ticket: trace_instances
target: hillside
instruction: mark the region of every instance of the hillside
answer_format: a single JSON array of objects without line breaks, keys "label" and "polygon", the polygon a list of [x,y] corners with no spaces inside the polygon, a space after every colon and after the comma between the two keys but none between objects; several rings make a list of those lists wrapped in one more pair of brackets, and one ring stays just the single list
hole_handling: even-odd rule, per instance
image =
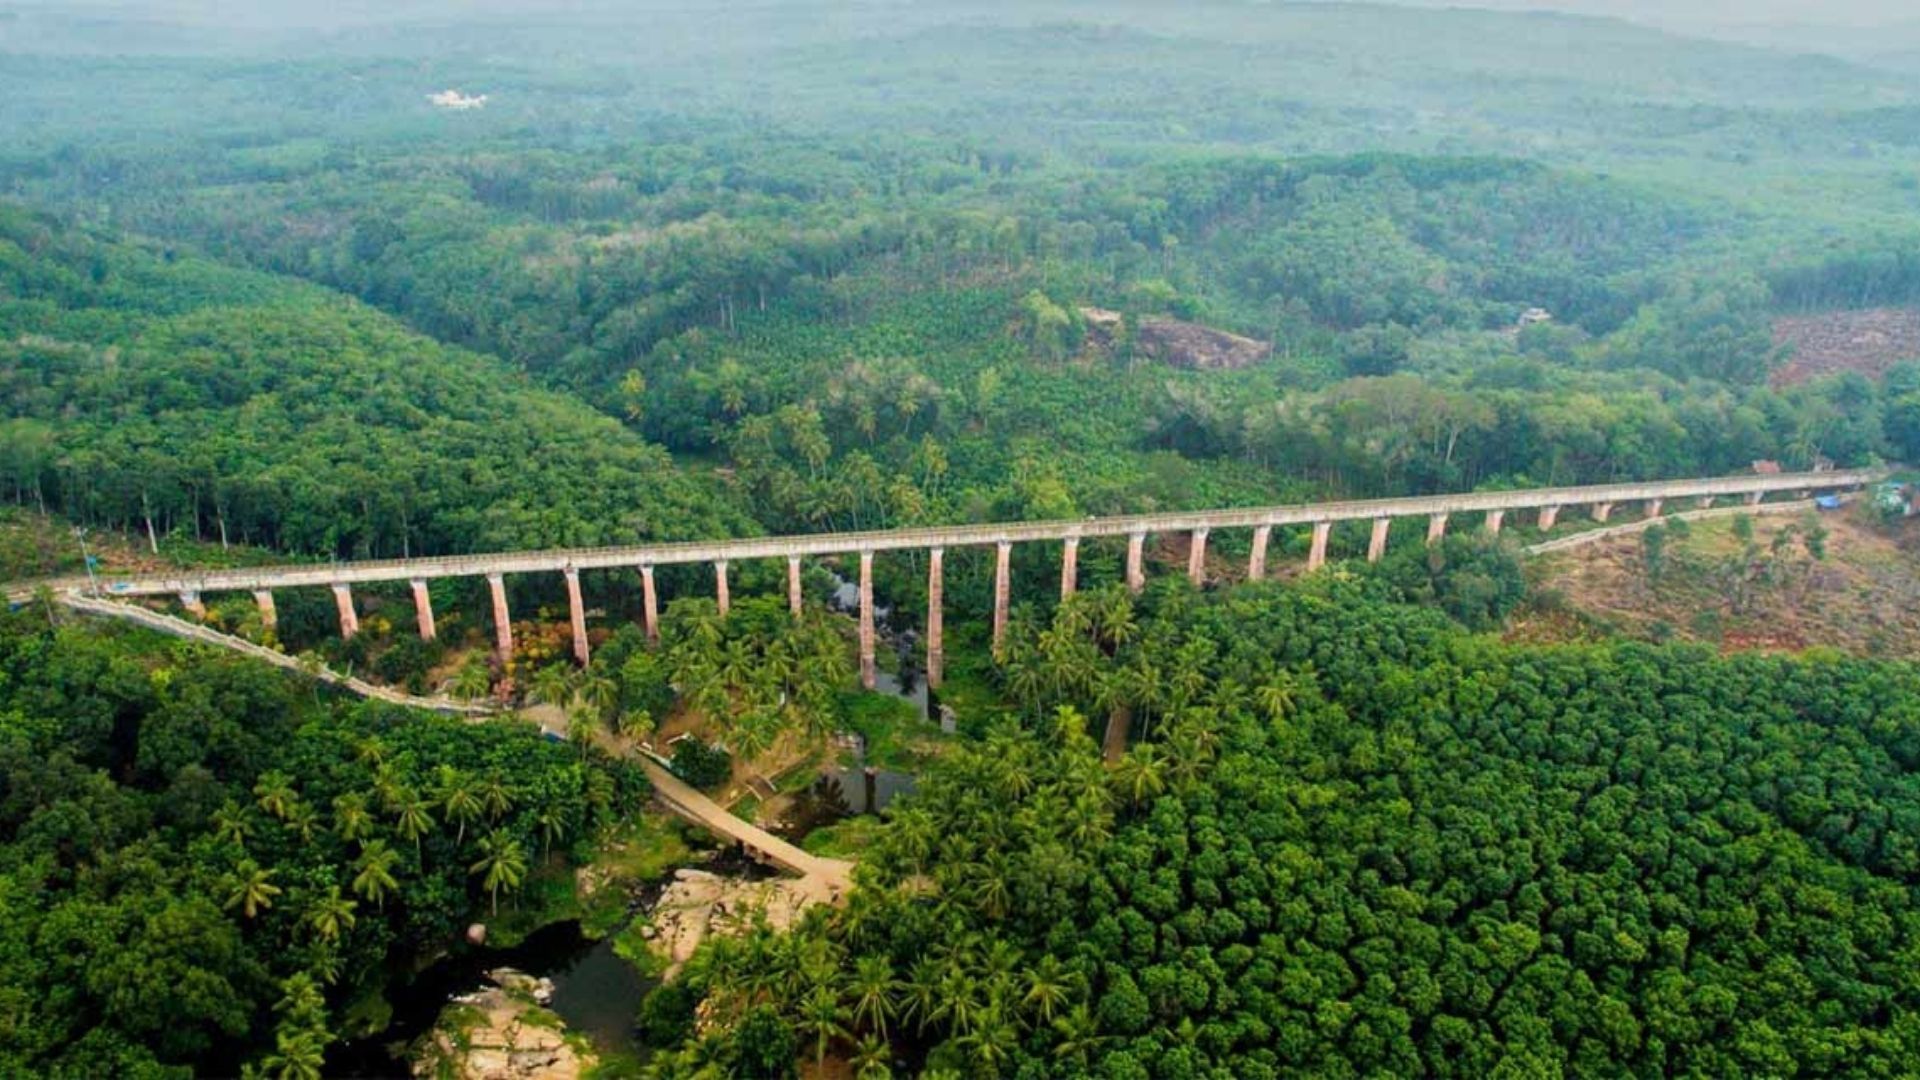
[{"label": "hillside", "polygon": [[682,474],[665,453],[576,401],[537,388],[496,360],[438,344],[376,311],[315,286],[214,264],[184,253],[96,235],[0,205],[0,488],[19,504],[50,507],[107,528],[247,543],[291,553],[364,557],[733,534],[751,526],[710,483]]},{"label": "hillside", "polygon": [[1881,522],[1868,507],[1854,505],[1839,514],[1752,517],[1752,547],[1736,535],[1735,518],[1707,519],[1667,533],[1663,550],[1650,561],[1644,536],[1628,535],[1541,557],[1531,570],[1536,590],[1545,597],[1545,607],[1519,620],[1513,634],[1524,640],[1586,639],[1609,635],[1701,641],[1729,649],[1797,650],[1822,645],[1864,656],[1909,657],[1920,653],[1920,521]]},{"label": "hillside", "polygon": [[1897,362],[1920,360],[1920,309],[1886,307],[1781,317],[1775,320],[1773,331],[1776,345],[1789,351],[1789,360],[1774,372],[1770,380],[1777,385],[1788,385],[1844,371],[1856,371],[1876,379]]}]

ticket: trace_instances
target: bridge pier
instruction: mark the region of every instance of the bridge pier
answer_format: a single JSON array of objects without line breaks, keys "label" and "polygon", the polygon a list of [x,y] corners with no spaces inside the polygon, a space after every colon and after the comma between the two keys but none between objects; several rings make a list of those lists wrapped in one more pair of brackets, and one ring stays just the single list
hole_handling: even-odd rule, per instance
[{"label": "bridge pier", "polygon": [[1079,537],[1067,537],[1063,542],[1061,580],[1061,598],[1063,602],[1073,596],[1077,590],[1077,561],[1080,542]]},{"label": "bridge pier", "polygon": [[590,663],[590,645],[587,634],[586,616],[580,584],[578,570],[572,566],[563,570],[569,602],[571,631],[574,655],[583,667]]},{"label": "bridge pier", "polygon": [[1264,579],[1272,529],[1271,525],[1259,525],[1254,530],[1248,566],[1247,577],[1248,581],[1259,581]]},{"label": "bridge pier", "polygon": [[1391,519],[1382,516],[1373,521],[1367,557],[1370,563],[1378,563],[1384,555],[1386,550],[1391,523]]},{"label": "bridge pier", "polygon": [[411,579],[410,585],[415,606],[419,636],[426,641],[433,641],[438,633],[427,579]]},{"label": "bridge pier", "polygon": [[798,556],[790,556],[787,560],[787,576],[789,610],[796,621],[802,617],[803,607],[801,561]]},{"label": "bridge pier", "polygon": [[998,660],[1004,657],[1004,640],[1010,609],[1010,562],[1011,542],[1001,541],[997,543],[991,649],[994,656]]},{"label": "bridge pier", "polygon": [[1659,498],[1654,498],[1647,501],[1645,507],[1645,518],[1652,519],[1661,517],[1663,512],[1663,500]]},{"label": "bridge pier", "polygon": [[1609,519],[1614,504],[1607,502],[1592,504],[1592,517],[1595,522],[1605,524]]},{"label": "bridge pier", "polygon": [[943,678],[943,572],[944,549],[936,547],[929,549],[928,601],[926,637],[926,676],[928,687],[937,690],[941,685]]},{"label": "bridge pier", "polygon": [[1308,572],[1313,572],[1325,565],[1328,542],[1332,525],[1331,521],[1314,522],[1312,533],[1312,538],[1307,565]]},{"label": "bridge pier", "polygon": [[718,613],[723,619],[730,613],[730,591],[728,575],[728,563],[725,559],[714,562],[714,567],[716,578],[716,601]]},{"label": "bridge pier", "polygon": [[874,604],[872,579],[873,565],[873,551],[862,551],[859,555],[859,652],[860,674],[862,685],[869,690],[874,689],[877,683],[875,652]]},{"label": "bridge pier", "polygon": [[1487,534],[1496,536],[1500,533],[1504,520],[1504,510],[1493,510],[1486,515],[1484,527]]},{"label": "bridge pier", "polygon": [[657,594],[654,567],[649,564],[643,564],[640,568],[643,596],[643,615],[645,635],[650,643],[657,643],[659,638]]},{"label": "bridge pier", "polygon": [[1449,513],[1441,512],[1430,515],[1427,536],[1427,542],[1429,546],[1435,545],[1444,539]]},{"label": "bridge pier", "polygon": [[1762,501],[1763,497],[1763,492],[1756,491],[1748,493],[1745,497],[1745,501],[1746,505],[1751,506],[1759,505]]},{"label": "bridge pier", "polygon": [[270,631],[277,631],[277,611],[272,590],[253,590],[253,596],[259,611],[263,629]]},{"label": "bridge pier", "polygon": [[1205,579],[1205,563],[1206,547],[1209,531],[1206,527],[1192,530],[1190,537],[1188,572],[1189,581],[1196,587],[1203,586]]},{"label": "bridge pier", "polygon": [[1540,507],[1538,514],[1538,529],[1542,532],[1550,531],[1555,526],[1560,507],[1556,505]]},{"label": "bridge pier", "polygon": [[498,656],[503,666],[511,660],[513,651],[513,638],[510,614],[503,576],[497,573],[487,574],[492,603]]},{"label": "bridge pier", "polygon": [[1713,505],[1716,498],[1712,495],[1705,495],[1699,497],[1698,504],[1698,509],[1710,509]]},{"label": "bridge pier", "polygon": [[183,608],[196,620],[204,622],[207,618],[207,610],[199,593],[194,590],[184,590],[179,595],[179,600]]},{"label": "bridge pier", "polygon": [[350,587],[345,584],[335,584],[330,587],[334,592],[343,640],[349,640],[357,634],[359,625]]},{"label": "bridge pier", "polygon": [[1131,533],[1128,537],[1128,543],[1126,559],[1126,583],[1129,591],[1137,595],[1143,591],[1145,584],[1143,557],[1145,538],[1145,533]]}]

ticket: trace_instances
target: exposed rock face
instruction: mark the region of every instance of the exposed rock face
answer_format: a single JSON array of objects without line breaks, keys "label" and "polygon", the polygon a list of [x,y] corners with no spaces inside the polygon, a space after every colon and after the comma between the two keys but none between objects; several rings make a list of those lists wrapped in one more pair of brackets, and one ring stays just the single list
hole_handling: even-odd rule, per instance
[{"label": "exposed rock face", "polygon": [[764,912],[769,924],[779,930],[790,926],[808,906],[823,899],[799,881],[784,879],[742,881],[695,869],[680,869],[652,909],[649,939],[654,950],[669,961],[666,977],[671,978],[709,935],[732,933],[751,925],[756,912]]},{"label": "exposed rock face", "polygon": [[597,1061],[577,1038],[569,1039],[559,1018],[541,1007],[553,994],[552,982],[503,967],[488,974],[498,986],[461,997],[447,1008],[413,1060],[414,1076],[439,1080],[576,1080]]},{"label": "exposed rock face", "polygon": [[[1195,370],[1233,370],[1247,367],[1267,357],[1272,350],[1269,344],[1227,332],[1163,316],[1143,316],[1134,321],[1134,352],[1176,368]],[[1109,352],[1116,346],[1122,331],[1122,313],[1084,306],[1079,310],[1086,323],[1089,342],[1098,348]]]}]

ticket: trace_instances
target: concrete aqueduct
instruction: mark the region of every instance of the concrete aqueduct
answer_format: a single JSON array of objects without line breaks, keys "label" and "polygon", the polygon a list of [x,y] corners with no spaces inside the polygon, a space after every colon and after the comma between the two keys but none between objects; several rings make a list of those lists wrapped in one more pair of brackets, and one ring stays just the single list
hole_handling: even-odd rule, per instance
[{"label": "concrete aqueduct", "polygon": [[[1393,519],[1425,518],[1428,544],[1443,538],[1451,515],[1483,513],[1483,529],[1497,533],[1510,513],[1532,512],[1540,529],[1551,528],[1564,508],[1585,507],[1595,522],[1606,522],[1616,505],[1638,503],[1649,518],[1684,500],[1708,507],[1715,499],[1742,499],[1755,505],[1771,494],[1828,492],[1856,488],[1885,479],[1886,470],[1866,469],[1797,474],[1760,474],[1715,478],[1537,489],[1040,522],[938,527],[869,532],[375,561],[328,565],[249,568],[110,579],[99,584],[105,594],[118,597],[177,595],[190,614],[204,616],[203,593],[250,590],[268,626],[275,622],[274,590],[327,586],[336,598],[342,636],[351,637],[359,629],[352,585],[372,582],[411,581],[419,633],[430,640],[437,630],[427,582],[446,577],[485,576],[490,584],[497,645],[503,656],[512,653],[512,629],[504,578],[510,574],[558,573],[564,576],[570,605],[573,647],[580,662],[588,660],[588,641],[579,574],[587,570],[638,568],[643,584],[645,630],[651,638],[659,632],[655,566],[704,563],[714,566],[717,603],[723,616],[729,605],[729,564],[746,559],[786,559],[789,604],[797,616],[801,609],[801,559],[854,554],[859,560],[859,645],[862,680],[870,688],[875,681],[873,559],[880,551],[923,550],[928,553],[927,677],[930,685],[940,685],[943,659],[943,556],[947,547],[993,547],[996,551],[992,638],[997,650],[1006,629],[1010,600],[1010,552],[1015,543],[1056,542],[1063,544],[1061,594],[1071,596],[1077,585],[1077,549],[1084,538],[1126,537],[1126,583],[1136,592],[1145,586],[1144,547],[1150,534],[1185,533],[1191,538],[1188,573],[1197,583],[1203,575],[1207,539],[1214,530],[1251,529],[1253,541],[1246,576],[1257,581],[1265,575],[1270,540],[1274,529],[1300,525],[1312,529],[1307,570],[1323,565],[1335,522],[1371,521],[1370,562],[1382,557]],[[52,584],[75,592],[89,587],[85,579],[65,579]]]}]

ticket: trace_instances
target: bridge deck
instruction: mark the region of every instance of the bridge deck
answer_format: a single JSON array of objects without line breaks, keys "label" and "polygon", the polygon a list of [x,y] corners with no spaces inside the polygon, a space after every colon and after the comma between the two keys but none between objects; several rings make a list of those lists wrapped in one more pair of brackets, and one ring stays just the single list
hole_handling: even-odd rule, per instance
[{"label": "bridge deck", "polygon": [[[480,575],[534,573],[771,558],[840,555],[860,551],[912,550],[1182,531],[1293,525],[1343,521],[1706,497],[1763,496],[1770,493],[1853,488],[1885,479],[1886,469],[1860,469],[1798,474],[1750,474],[1730,477],[1501,491],[1050,521],[928,527],[896,530],[353,562],[211,570],[184,570],[134,577],[108,577],[103,585],[108,594],[125,596],[250,590]],[[17,598],[44,584],[61,590],[87,586],[85,578],[66,578],[14,584],[8,591]]]}]

